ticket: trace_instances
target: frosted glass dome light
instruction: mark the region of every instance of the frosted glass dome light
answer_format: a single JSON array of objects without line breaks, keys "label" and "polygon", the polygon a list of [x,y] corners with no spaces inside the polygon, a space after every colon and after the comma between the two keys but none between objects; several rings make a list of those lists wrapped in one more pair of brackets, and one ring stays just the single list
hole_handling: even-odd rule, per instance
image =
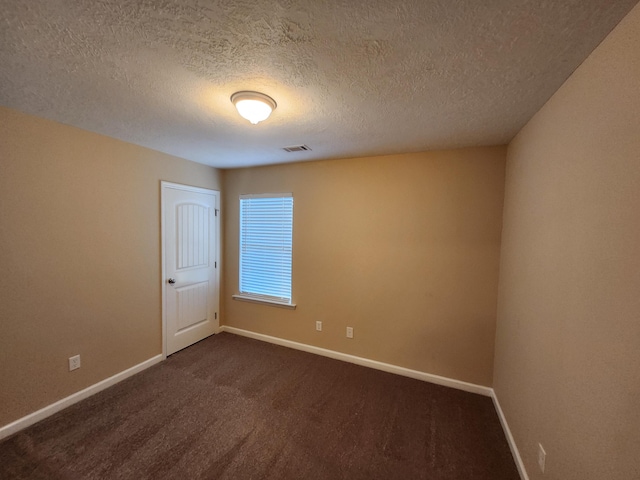
[{"label": "frosted glass dome light", "polygon": [[256,124],[267,119],[271,113],[277,106],[276,102],[270,97],[259,92],[247,91],[235,92],[231,97],[231,101],[236,107],[240,115],[251,122],[252,124]]}]

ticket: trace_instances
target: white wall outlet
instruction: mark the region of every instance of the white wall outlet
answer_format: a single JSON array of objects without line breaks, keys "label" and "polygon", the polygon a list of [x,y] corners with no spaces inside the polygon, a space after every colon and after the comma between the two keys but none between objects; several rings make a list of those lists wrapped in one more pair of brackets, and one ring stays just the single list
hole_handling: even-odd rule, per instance
[{"label": "white wall outlet", "polygon": [[72,371],[80,368],[81,364],[80,355],[74,355],[76,356],[69,357],[68,361],[69,363],[69,371]]},{"label": "white wall outlet", "polygon": [[322,331],[322,321],[316,321],[316,331]]},{"label": "white wall outlet", "polygon": [[349,338],[353,338],[353,327],[346,327],[346,337]]},{"label": "white wall outlet", "polygon": [[540,471],[544,474],[545,471],[546,453],[542,445],[539,442],[538,447],[538,464]]}]

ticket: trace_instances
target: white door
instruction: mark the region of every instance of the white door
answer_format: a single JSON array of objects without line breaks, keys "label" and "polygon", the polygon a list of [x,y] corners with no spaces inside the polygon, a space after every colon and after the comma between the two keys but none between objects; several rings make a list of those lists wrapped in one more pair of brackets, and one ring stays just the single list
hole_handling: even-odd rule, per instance
[{"label": "white door", "polygon": [[217,332],[219,328],[218,312],[219,296],[219,218],[218,214],[219,192],[176,184],[166,182],[162,182],[163,270],[163,312],[164,354],[169,355]]}]

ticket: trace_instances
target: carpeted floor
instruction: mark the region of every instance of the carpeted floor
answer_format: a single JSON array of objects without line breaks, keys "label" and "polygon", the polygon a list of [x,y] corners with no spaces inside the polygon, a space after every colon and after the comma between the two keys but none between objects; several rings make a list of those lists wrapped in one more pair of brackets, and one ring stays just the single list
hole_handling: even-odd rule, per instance
[{"label": "carpeted floor", "polygon": [[235,479],[346,479],[515,480],[519,477],[491,399],[229,334],[222,332],[172,356],[157,365],[0,442],[0,478],[7,479]]}]

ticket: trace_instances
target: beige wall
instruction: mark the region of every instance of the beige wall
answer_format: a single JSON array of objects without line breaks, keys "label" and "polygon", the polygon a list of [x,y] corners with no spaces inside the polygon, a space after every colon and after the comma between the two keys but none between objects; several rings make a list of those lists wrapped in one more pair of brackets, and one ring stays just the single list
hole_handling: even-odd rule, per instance
[{"label": "beige wall", "polygon": [[[224,324],[261,333],[482,385],[491,385],[506,147],[493,147],[381,157],[317,162],[224,171],[225,264]],[[294,192],[293,297],[298,306],[295,311],[231,300],[231,295],[238,291],[238,197],[241,193]],[[355,338],[350,340],[345,337],[345,326],[354,326]],[[324,331],[315,332],[315,320],[323,321]]]},{"label": "beige wall", "polygon": [[[563,480],[632,480],[640,477],[640,7],[636,7],[594,52],[510,144],[508,154],[499,298],[494,387],[532,479]],[[535,458],[538,441],[547,451],[547,473],[540,475]]]},{"label": "beige wall", "polygon": [[[159,206],[160,179],[218,189],[220,184],[216,169],[183,160],[140,147],[7,109],[0,108],[0,376],[0,426],[8,423],[121,371],[161,353],[161,284]],[[68,373],[67,357],[81,354],[82,368]]]}]

